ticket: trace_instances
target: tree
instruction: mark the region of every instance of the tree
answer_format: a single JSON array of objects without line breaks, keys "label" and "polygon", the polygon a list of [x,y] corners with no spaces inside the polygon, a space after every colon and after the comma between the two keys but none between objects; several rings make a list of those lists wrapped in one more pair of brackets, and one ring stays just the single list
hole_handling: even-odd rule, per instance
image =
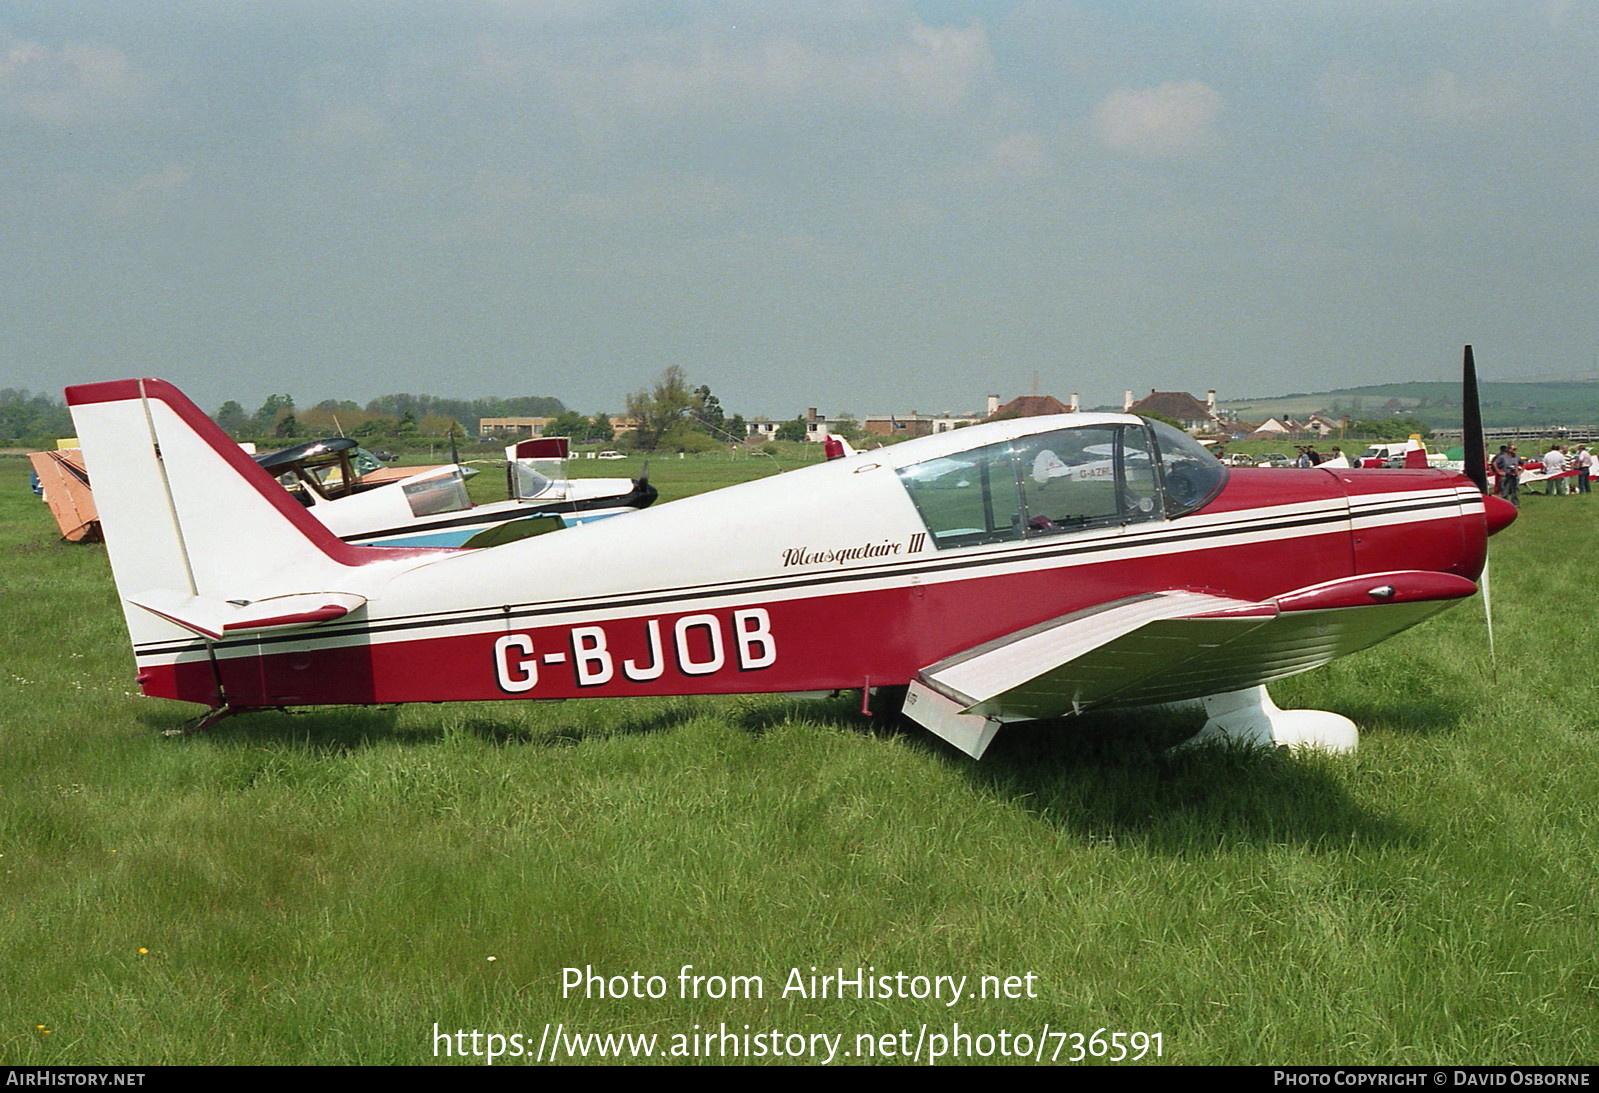
[{"label": "tree", "polygon": [[693,393],[696,404],[690,411],[691,416],[701,429],[711,436],[719,438],[725,427],[725,416],[719,400],[711,391],[708,385],[700,385]]},{"label": "tree", "polygon": [[381,416],[372,416],[350,430],[351,435],[358,438],[391,437],[395,434],[396,424],[393,419]]},{"label": "tree", "polygon": [[797,417],[791,421],[785,421],[779,424],[775,433],[776,440],[805,442],[807,435],[807,423],[804,417]]},{"label": "tree", "polygon": [[278,435],[277,431],[280,420],[293,414],[295,407],[292,397],[286,393],[270,395],[256,412],[254,422],[256,435],[270,437]]},{"label": "tree", "polygon": [[73,430],[71,419],[65,405],[44,394],[30,394],[27,390],[0,389],[0,435],[12,439],[72,436]]},{"label": "tree", "polygon": [[240,439],[247,435],[252,420],[237,401],[228,400],[219,409],[213,417],[218,426],[235,439]]},{"label": "tree", "polygon": [[352,400],[344,400],[326,399],[316,404],[315,409],[331,413],[342,413],[361,412],[361,407]]},{"label": "tree", "polygon": [[578,441],[589,439],[594,426],[590,419],[573,411],[565,411],[550,419],[544,430],[546,436],[566,436]]},{"label": "tree", "polygon": [[452,399],[423,394],[399,393],[381,396],[370,401],[365,408],[368,413],[398,420],[408,411],[416,421],[430,414],[444,415],[460,421],[469,434],[477,434],[482,418],[527,417],[552,417],[566,410],[558,398],[544,396],[522,396],[507,398],[487,398],[471,400]]},{"label": "tree", "polygon": [[423,414],[419,424],[419,431],[422,436],[431,437],[453,437],[463,438],[467,435],[461,424],[449,415],[437,413]]},{"label": "tree", "polygon": [[642,450],[654,450],[660,446],[663,439],[699,405],[697,398],[688,388],[683,369],[674,365],[668,367],[655,381],[651,390],[641,390],[629,395],[626,402],[628,414],[636,420],[637,428],[634,437],[634,446]]},{"label": "tree", "polygon": [[832,434],[853,442],[862,439],[863,434],[858,421],[851,413],[842,412],[827,420],[828,430]]},{"label": "tree", "polygon": [[1412,415],[1397,415],[1384,419],[1369,419],[1352,421],[1344,432],[1345,436],[1354,438],[1389,439],[1419,434],[1425,437],[1431,435],[1429,428]]}]

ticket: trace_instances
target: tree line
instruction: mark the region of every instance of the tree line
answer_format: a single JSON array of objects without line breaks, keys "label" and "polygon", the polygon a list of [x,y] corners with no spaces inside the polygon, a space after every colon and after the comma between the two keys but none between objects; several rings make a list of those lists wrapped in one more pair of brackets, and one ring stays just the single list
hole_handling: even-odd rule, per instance
[{"label": "tree line", "polygon": [[226,401],[212,417],[229,435],[240,441],[340,435],[365,439],[402,440],[412,437],[477,436],[481,419],[499,417],[557,417],[568,413],[560,399],[543,395],[467,400],[405,393],[380,396],[363,406],[351,400],[327,399],[307,408],[299,408],[290,394],[270,394],[253,413],[234,400]]},{"label": "tree line", "polygon": [[[626,397],[626,414],[632,429],[617,430],[617,423],[605,413],[587,416],[566,409],[560,399],[548,396],[493,397],[469,400],[408,393],[383,395],[363,405],[351,400],[328,399],[302,408],[289,393],[272,393],[253,411],[236,400],[227,400],[211,416],[234,440],[266,441],[342,435],[365,440],[401,442],[411,438],[476,438],[483,418],[538,417],[551,419],[544,433],[650,451],[709,451],[745,441],[748,430],[743,414],[728,414],[708,385],[691,386],[684,369],[672,365],[646,386]],[[0,443],[34,446],[75,434],[70,415],[61,399],[16,388],[0,388]],[[776,425],[775,440],[806,440],[806,420],[799,416]],[[830,429],[853,440],[860,437],[854,421],[841,416],[829,420]]]},{"label": "tree line", "polygon": [[14,444],[26,441],[39,441],[73,435],[73,428],[68,410],[63,402],[46,394],[33,394],[24,389],[4,388],[0,390],[0,442]]},{"label": "tree line", "polygon": [[[627,396],[627,414],[636,427],[623,442],[640,450],[707,451],[745,442],[748,436],[748,423],[742,414],[727,414],[708,384],[691,388],[683,368],[670,365],[650,385]],[[785,441],[806,441],[808,424],[802,415],[777,423],[773,439]],[[855,421],[841,415],[828,420],[829,431],[854,441],[862,438]]]}]

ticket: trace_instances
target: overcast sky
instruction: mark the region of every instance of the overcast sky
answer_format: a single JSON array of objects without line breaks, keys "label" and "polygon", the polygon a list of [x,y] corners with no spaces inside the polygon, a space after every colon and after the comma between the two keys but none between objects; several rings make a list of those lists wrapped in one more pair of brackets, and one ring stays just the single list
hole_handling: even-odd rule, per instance
[{"label": "overcast sky", "polygon": [[620,410],[625,394],[674,363],[745,415],[962,409],[1032,391],[1117,403],[1124,388],[1262,395],[1396,379],[1450,379],[1469,340],[1486,379],[1594,371],[1599,350],[1599,3],[1371,0],[899,2],[511,0],[0,1],[0,385],[57,391],[66,383],[149,374],[177,381],[206,409],[286,391],[302,404],[404,391],[460,396],[551,393],[580,411]]}]

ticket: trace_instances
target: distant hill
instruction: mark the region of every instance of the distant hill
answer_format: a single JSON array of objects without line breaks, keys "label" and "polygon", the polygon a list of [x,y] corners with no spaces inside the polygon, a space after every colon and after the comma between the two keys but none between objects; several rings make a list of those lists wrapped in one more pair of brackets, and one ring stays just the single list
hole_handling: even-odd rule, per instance
[{"label": "distant hill", "polygon": [[[1219,405],[1235,411],[1239,419],[1253,422],[1286,415],[1301,420],[1316,413],[1336,420],[1346,415],[1354,419],[1383,418],[1393,413],[1412,414],[1432,428],[1458,428],[1461,423],[1460,388],[1457,382],[1407,382],[1341,389],[1320,393],[1299,393],[1267,398],[1219,400]],[[1599,379],[1567,379],[1546,381],[1484,382],[1479,384],[1484,426],[1578,426],[1599,424]]]}]

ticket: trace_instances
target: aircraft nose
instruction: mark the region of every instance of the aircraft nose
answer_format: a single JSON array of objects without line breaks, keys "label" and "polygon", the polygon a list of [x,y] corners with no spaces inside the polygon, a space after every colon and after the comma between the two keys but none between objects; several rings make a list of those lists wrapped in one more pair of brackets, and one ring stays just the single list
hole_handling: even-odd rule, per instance
[{"label": "aircraft nose", "polygon": [[1518,509],[1506,499],[1492,495],[1484,496],[1485,514],[1487,525],[1487,534],[1491,536],[1513,523],[1519,514]]}]

